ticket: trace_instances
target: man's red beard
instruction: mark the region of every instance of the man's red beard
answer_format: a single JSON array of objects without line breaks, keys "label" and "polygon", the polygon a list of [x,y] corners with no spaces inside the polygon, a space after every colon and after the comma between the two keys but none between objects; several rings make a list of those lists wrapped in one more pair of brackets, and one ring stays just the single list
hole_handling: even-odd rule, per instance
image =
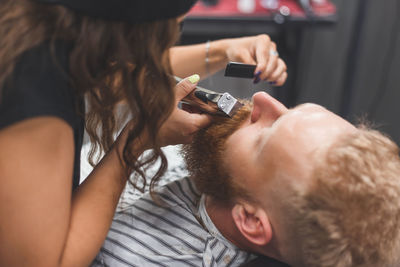
[{"label": "man's red beard", "polygon": [[243,190],[233,183],[225,164],[224,157],[225,145],[226,141],[243,123],[251,115],[252,105],[250,102],[245,102],[245,104],[232,118],[222,117],[216,117],[213,123],[208,127],[199,131],[196,134],[192,143],[184,146],[182,151],[190,176],[194,181],[198,190],[203,193],[221,201],[228,202],[239,195]]}]

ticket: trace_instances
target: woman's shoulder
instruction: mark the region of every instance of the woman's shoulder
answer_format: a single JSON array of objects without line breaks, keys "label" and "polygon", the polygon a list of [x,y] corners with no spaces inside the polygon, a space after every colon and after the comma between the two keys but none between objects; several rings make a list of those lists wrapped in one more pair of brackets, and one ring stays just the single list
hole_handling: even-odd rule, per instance
[{"label": "woman's shoulder", "polygon": [[[28,91],[35,90],[44,90],[51,86],[67,84],[69,83],[69,56],[71,49],[71,45],[63,41],[53,41],[55,42],[46,41],[32,48],[25,52],[17,59],[13,74],[10,78],[10,80],[6,87],[10,87],[10,89],[16,89]],[[55,90],[60,87],[58,86],[52,90]],[[65,86],[59,88],[63,90]]]},{"label": "woman's shoulder", "polygon": [[0,129],[12,123],[25,119],[44,115],[60,117],[74,127],[76,119],[77,104],[78,100],[73,89],[70,84],[68,59],[71,46],[67,43],[60,41],[53,42],[55,43],[46,42],[34,47],[20,56],[15,65],[13,73],[9,78],[2,90],[0,102]]}]

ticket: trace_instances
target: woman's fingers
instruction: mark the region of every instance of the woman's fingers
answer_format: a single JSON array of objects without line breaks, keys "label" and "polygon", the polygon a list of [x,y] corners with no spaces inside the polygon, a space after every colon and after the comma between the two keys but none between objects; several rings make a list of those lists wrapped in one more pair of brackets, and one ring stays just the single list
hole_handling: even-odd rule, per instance
[{"label": "woman's fingers", "polygon": [[285,73],[282,73],[280,77],[275,81],[275,85],[278,86],[282,86],[285,82],[288,76],[287,72],[283,72]]},{"label": "woman's fingers", "polygon": [[[256,39],[254,43],[255,43],[255,60],[257,64],[257,66],[255,72],[258,73],[264,73],[267,67],[267,63],[268,63],[270,59],[270,55],[269,51],[272,49],[275,49],[275,44],[271,40],[269,36],[264,34],[263,35],[259,35],[255,37]],[[263,74],[261,74],[260,76],[261,80],[264,75]]]},{"label": "woman's fingers", "polygon": [[[158,134],[159,141],[162,146],[180,144],[187,143],[191,142],[193,136],[197,131],[206,126],[211,122],[211,116],[206,114],[192,113],[195,109],[190,109],[189,112],[183,109],[178,108],[175,104],[174,110],[162,126]],[[180,81],[176,86],[176,104],[180,101],[193,91],[196,87],[197,83],[200,79],[199,75],[195,74]]]},{"label": "woman's fingers", "polygon": [[269,76],[267,79],[271,82],[277,82],[278,79],[285,73],[287,69],[286,65],[283,60],[279,58],[280,59],[277,59],[276,65],[277,65],[274,70]]},{"label": "woman's fingers", "polygon": [[179,82],[176,86],[176,91],[175,89],[176,95],[176,101],[178,102],[180,101],[194,90],[196,86],[200,79],[200,77],[198,74],[194,74],[194,75],[188,77]]}]

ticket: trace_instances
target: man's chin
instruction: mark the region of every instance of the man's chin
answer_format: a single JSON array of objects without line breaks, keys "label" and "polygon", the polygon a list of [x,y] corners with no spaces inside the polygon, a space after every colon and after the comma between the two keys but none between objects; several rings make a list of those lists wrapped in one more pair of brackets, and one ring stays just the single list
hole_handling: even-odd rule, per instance
[{"label": "man's chin", "polygon": [[226,141],[243,123],[251,114],[252,105],[249,101],[244,101],[245,105],[231,118],[225,117],[216,117],[211,125],[197,132],[193,139],[193,143],[183,146],[182,152],[190,175],[194,180],[199,191],[217,199],[226,200],[231,197],[231,184],[228,178],[228,172],[224,166],[223,161]]}]

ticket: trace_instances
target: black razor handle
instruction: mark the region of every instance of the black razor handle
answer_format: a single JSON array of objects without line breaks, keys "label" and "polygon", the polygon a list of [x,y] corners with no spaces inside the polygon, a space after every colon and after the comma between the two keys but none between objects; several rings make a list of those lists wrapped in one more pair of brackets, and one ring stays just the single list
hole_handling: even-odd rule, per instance
[{"label": "black razor handle", "polygon": [[229,62],[226,67],[224,75],[229,77],[248,78],[254,78],[254,72],[256,68],[256,65],[247,64],[234,62]]}]

